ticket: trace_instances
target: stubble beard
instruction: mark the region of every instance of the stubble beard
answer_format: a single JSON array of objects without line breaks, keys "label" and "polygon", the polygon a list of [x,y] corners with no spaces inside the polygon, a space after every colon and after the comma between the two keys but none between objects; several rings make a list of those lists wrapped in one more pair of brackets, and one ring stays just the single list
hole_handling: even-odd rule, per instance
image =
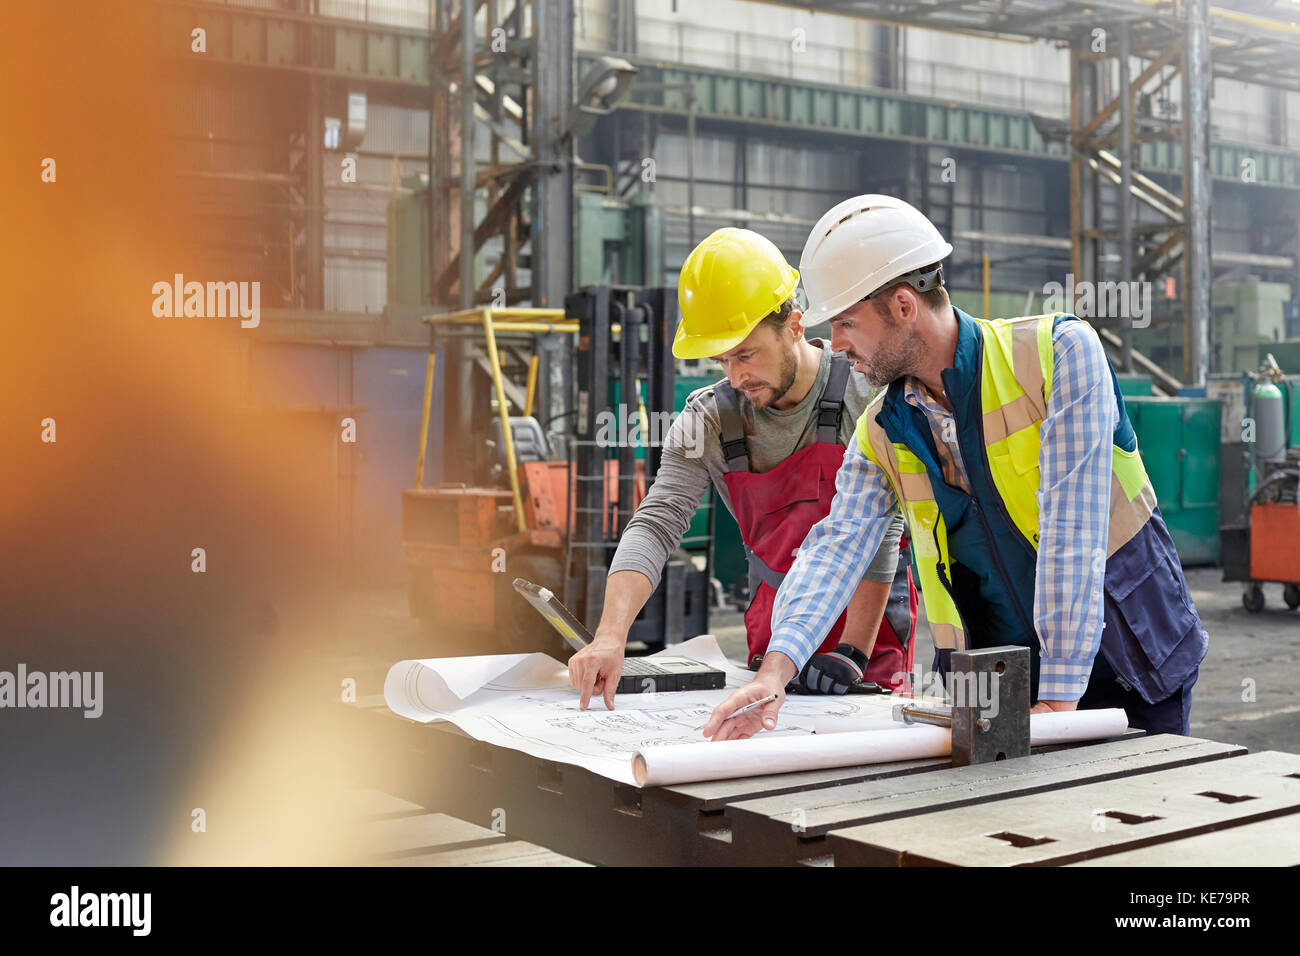
[{"label": "stubble beard", "polygon": [[854,354],[850,357],[860,363],[862,373],[871,387],[883,387],[904,376],[915,373],[920,368],[923,351],[922,343],[915,335],[906,333],[885,314],[884,319],[892,334],[867,359]]},{"label": "stubble beard", "polygon": [[899,348],[883,354],[878,350],[869,361],[864,362],[862,371],[867,382],[874,387],[883,387],[904,376],[913,373],[918,364],[920,349],[915,340],[909,340]]},{"label": "stubble beard", "polygon": [[798,362],[793,349],[784,356],[780,372],[780,378],[778,387],[764,386],[772,392],[772,396],[767,400],[751,403],[759,407],[769,407],[786,395],[794,385],[798,372]]}]

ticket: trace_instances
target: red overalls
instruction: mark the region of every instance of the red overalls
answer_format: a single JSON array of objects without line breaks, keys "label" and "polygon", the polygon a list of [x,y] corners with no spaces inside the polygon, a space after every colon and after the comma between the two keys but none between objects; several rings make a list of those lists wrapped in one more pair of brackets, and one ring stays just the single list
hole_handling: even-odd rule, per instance
[{"label": "red overalls", "polygon": [[[810,528],[829,512],[845,447],[838,442],[844,395],[850,371],[848,360],[833,354],[828,381],[817,410],[817,440],[764,473],[752,473],[737,393],[725,379],[713,389],[720,416],[724,477],[747,554],[751,602],[745,614],[749,658],[765,653],[771,636],[771,615],[776,591]],[[897,690],[912,667],[912,634],[915,628],[917,593],[911,583],[908,552],[904,544],[895,580],[864,679]],[[841,641],[846,615],[842,612],[818,650],[830,651]]]}]

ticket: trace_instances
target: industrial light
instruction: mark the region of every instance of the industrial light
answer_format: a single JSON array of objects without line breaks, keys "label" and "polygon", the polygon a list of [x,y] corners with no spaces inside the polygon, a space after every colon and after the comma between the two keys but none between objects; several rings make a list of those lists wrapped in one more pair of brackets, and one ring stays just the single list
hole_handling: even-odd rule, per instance
[{"label": "industrial light", "polygon": [[597,117],[611,112],[626,96],[634,83],[637,72],[636,68],[624,59],[607,56],[601,56],[595,60],[581,81],[575,103],[569,114],[568,123],[570,133],[576,138],[590,131]]}]

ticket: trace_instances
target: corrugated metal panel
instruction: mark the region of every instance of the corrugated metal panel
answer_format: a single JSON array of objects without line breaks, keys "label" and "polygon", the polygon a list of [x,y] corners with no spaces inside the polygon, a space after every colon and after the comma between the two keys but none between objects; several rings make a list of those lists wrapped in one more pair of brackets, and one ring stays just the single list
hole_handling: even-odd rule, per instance
[{"label": "corrugated metal panel", "polygon": [[574,4],[575,18],[574,48],[604,51],[611,49],[609,0],[577,0]]},{"label": "corrugated metal panel", "polygon": [[358,188],[359,183],[326,187],[325,194],[328,215],[353,221],[363,219],[382,223],[385,218],[386,205],[390,197],[388,191]]},{"label": "corrugated metal panel", "polygon": [[429,0],[320,0],[320,13],[325,16],[362,20],[373,23],[421,29],[428,29]]},{"label": "corrugated metal panel", "polygon": [[367,105],[367,130],[361,147],[368,153],[410,153],[426,155],[428,147],[428,113],[424,111],[373,103]]},{"label": "corrugated metal panel", "polygon": [[[688,222],[685,216],[667,213],[664,217],[665,247],[665,281],[676,283],[676,272],[690,250]],[[791,263],[797,263],[807,237],[808,227],[799,225],[761,222],[750,223],[749,227],[770,239],[782,252]],[[695,222],[696,243],[716,229],[737,224],[733,221],[719,218],[698,216]]]},{"label": "corrugated metal panel", "polygon": [[336,257],[325,257],[325,308],[329,310],[360,313],[382,313],[386,299],[386,269],[384,261],[364,260],[353,260]]},{"label": "corrugated metal panel", "polygon": [[751,142],[747,162],[749,182],[776,185],[796,183],[802,186],[824,186],[834,191],[835,184],[849,181],[855,174],[856,157],[847,152],[795,147],[760,140]]},{"label": "corrugated metal panel", "polygon": [[[798,192],[777,187],[751,186],[748,191],[750,209],[798,218],[807,222],[802,227],[806,232],[835,202],[847,197],[848,193],[844,191],[833,194],[818,192]],[[768,228],[767,223],[752,227],[762,232]]]},{"label": "corrugated metal panel", "polygon": [[[427,29],[430,0],[318,0],[318,13],[324,17],[358,20],[374,23],[422,29]],[[229,6],[271,10],[293,9],[296,5],[288,3],[284,0],[219,0]]]},{"label": "corrugated metal panel", "polygon": [[[724,185],[697,183],[695,187],[694,196],[696,206],[705,209],[725,209],[734,207],[734,193],[731,185]],[[688,197],[688,185],[685,180],[659,181],[656,187],[656,198],[659,203],[671,207],[675,206],[686,207]]]},{"label": "corrugated metal panel", "polygon": [[339,255],[351,255],[366,256],[378,253],[382,257],[386,248],[386,232],[384,223],[364,224],[342,223],[327,221],[325,231],[325,240],[326,248]]},{"label": "corrugated metal panel", "polygon": [[[735,137],[703,134],[696,137],[694,158],[697,176],[713,178],[729,175],[734,168],[735,158]],[[672,132],[661,132],[655,144],[654,160],[657,174],[669,176],[685,176],[687,171],[687,140],[685,135]]]},{"label": "corrugated metal panel", "polygon": [[1215,138],[1237,142],[1273,145],[1279,133],[1284,134],[1284,130],[1276,128],[1276,124],[1269,115],[1268,98],[1270,91],[1260,87],[1226,80],[1219,80],[1215,83],[1210,115]]},{"label": "corrugated metal panel", "polygon": [[269,137],[272,124],[270,105],[264,91],[236,85],[210,86],[176,86],[168,87],[167,93],[172,128],[182,135],[206,134],[210,132],[215,136],[255,141]]},{"label": "corrugated metal panel", "polygon": [[[357,178],[360,183],[389,187],[392,177],[392,157],[381,155],[376,156],[361,155],[357,157]],[[407,158],[398,158],[396,179],[400,189],[402,180],[406,177],[425,172],[427,168],[427,161]]]}]

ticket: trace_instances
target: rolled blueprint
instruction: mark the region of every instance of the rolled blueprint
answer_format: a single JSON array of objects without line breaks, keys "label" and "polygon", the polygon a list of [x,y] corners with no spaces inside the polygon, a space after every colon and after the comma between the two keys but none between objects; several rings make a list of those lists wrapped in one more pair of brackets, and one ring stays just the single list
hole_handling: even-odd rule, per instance
[{"label": "rolled blueprint", "polygon": [[[1127,730],[1128,724],[1126,712],[1119,708],[1036,713],[1030,715],[1031,747],[1119,736]],[[846,717],[819,717],[814,720],[814,734],[832,734],[870,730],[880,726],[880,718]]]},{"label": "rolled blueprint", "polygon": [[[951,751],[951,733],[946,727],[896,724],[886,730],[882,718],[829,717],[815,720],[815,735],[761,736],[744,740],[670,745],[639,750],[633,758],[633,776],[640,786],[666,785],[947,756]],[[1117,736],[1129,726],[1124,710],[1108,709],[1031,714],[1031,747]]]},{"label": "rolled blueprint", "polygon": [[951,734],[942,727],[916,725],[902,729],[870,730],[823,735],[786,735],[715,742],[670,745],[639,750],[633,758],[633,772],[636,782],[642,786],[693,782],[945,756],[951,752]]},{"label": "rolled blueprint", "polygon": [[1030,715],[1031,733],[1031,746],[1037,746],[1102,738],[1122,735],[1128,728],[1128,719],[1125,711],[1119,708],[1036,713]]}]

